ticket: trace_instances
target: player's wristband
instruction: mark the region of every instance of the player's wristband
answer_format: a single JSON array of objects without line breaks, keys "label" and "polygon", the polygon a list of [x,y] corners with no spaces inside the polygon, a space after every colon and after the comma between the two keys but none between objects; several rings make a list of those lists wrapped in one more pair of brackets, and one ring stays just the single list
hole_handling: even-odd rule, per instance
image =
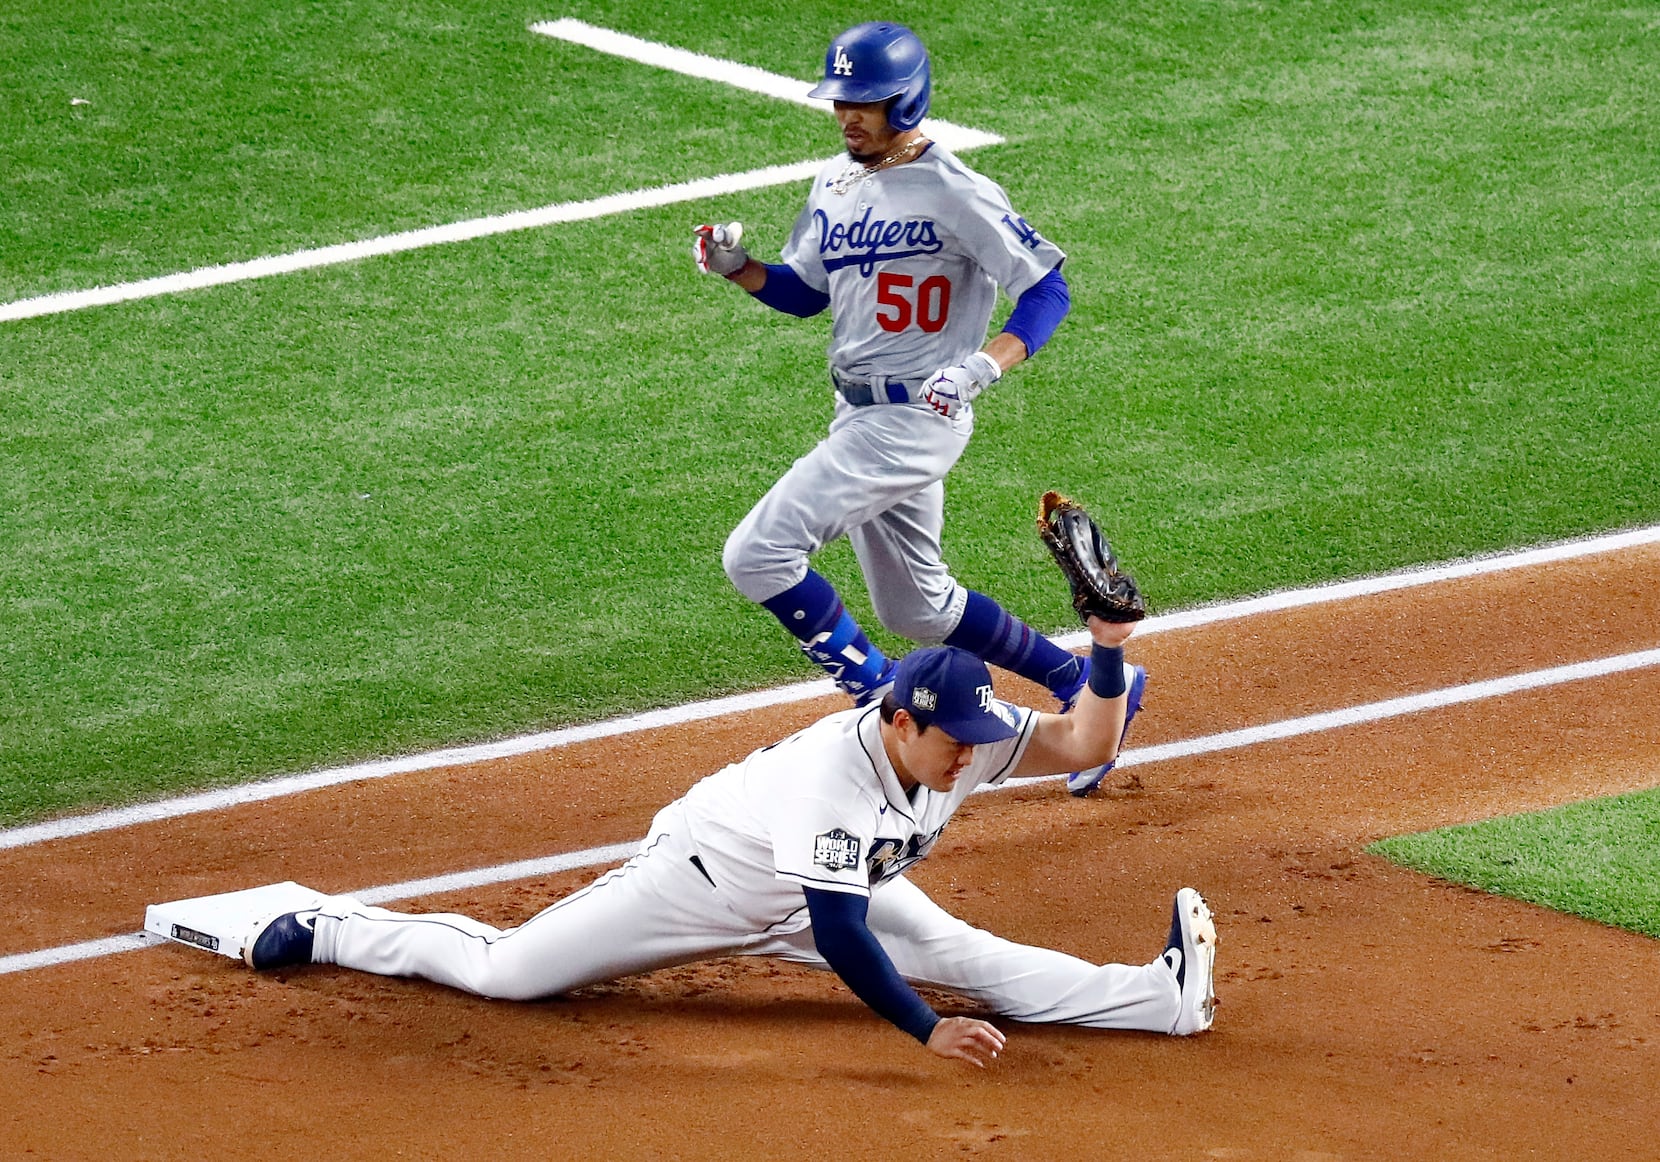
[{"label": "player's wristband", "polygon": [[1122,647],[1107,647],[1096,643],[1092,645],[1090,671],[1088,682],[1090,690],[1102,699],[1112,699],[1124,694],[1127,688],[1124,670],[1124,652]]},{"label": "player's wristband", "polygon": [[989,354],[982,350],[974,352],[965,359],[962,366],[968,370],[981,389],[996,382],[1002,376],[1002,368]]}]

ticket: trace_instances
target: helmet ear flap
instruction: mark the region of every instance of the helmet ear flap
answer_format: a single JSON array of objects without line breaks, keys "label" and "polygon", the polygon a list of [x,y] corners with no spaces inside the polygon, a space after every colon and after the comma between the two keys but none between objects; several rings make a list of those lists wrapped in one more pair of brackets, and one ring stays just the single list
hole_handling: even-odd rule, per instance
[{"label": "helmet ear flap", "polygon": [[924,56],[919,70],[910,80],[905,90],[891,99],[888,104],[887,119],[891,129],[901,132],[916,128],[924,118],[930,103],[931,85],[929,62]]}]

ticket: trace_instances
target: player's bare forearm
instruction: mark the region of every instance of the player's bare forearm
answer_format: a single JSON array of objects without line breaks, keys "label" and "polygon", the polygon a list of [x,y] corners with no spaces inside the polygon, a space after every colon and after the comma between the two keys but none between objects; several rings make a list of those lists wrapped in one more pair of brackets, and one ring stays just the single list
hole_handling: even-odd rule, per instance
[{"label": "player's bare forearm", "polygon": [[963,1017],[942,1018],[936,1025],[927,1043],[927,1048],[937,1055],[950,1059],[962,1060],[981,1068],[997,1057],[1007,1041],[1005,1035],[994,1026],[982,1020]]},{"label": "player's bare forearm", "polygon": [[752,294],[758,292],[765,286],[767,279],[767,270],[765,265],[751,258],[746,264],[728,279]]},{"label": "player's bare forearm", "polygon": [[1006,371],[1026,360],[1028,355],[1025,345],[1018,337],[1006,331],[1002,331],[990,339],[981,349],[998,364],[1002,371]]},{"label": "player's bare forearm", "polygon": [[[1123,734],[1127,710],[1127,692],[1106,699],[1094,692],[1093,682],[1085,685],[1073,711],[1067,715],[1040,714],[1030,743],[1015,772],[1019,776],[1048,775],[1078,770],[1115,760]],[[1109,649],[1120,650],[1136,628],[1135,622],[1110,622],[1091,615],[1088,624],[1094,644]]]}]

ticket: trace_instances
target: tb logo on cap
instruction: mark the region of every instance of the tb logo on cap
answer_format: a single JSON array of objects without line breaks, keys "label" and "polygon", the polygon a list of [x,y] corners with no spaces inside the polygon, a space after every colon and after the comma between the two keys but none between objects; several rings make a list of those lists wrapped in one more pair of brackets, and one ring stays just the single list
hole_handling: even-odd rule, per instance
[{"label": "tb logo on cap", "polygon": [[837,44],[835,58],[833,64],[833,73],[840,76],[852,76],[854,69],[853,62],[846,54],[842,46]]},{"label": "tb logo on cap", "polygon": [[991,712],[994,701],[993,691],[991,685],[981,685],[976,688],[981,710]]}]

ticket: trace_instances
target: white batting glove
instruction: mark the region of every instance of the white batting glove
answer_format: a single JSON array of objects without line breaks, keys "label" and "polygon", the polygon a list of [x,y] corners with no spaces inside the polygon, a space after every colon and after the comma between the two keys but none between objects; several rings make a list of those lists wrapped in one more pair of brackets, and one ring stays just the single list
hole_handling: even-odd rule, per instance
[{"label": "white batting glove", "polygon": [[1001,377],[1002,370],[996,361],[983,351],[976,351],[959,365],[939,370],[926,381],[922,397],[935,411],[949,419],[954,419],[988,386]]},{"label": "white batting glove", "polygon": [[749,256],[741,244],[743,229],[741,222],[734,222],[723,225],[700,225],[694,229],[693,255],[699,271],[730,277],[742,270],[749,260]]}]

